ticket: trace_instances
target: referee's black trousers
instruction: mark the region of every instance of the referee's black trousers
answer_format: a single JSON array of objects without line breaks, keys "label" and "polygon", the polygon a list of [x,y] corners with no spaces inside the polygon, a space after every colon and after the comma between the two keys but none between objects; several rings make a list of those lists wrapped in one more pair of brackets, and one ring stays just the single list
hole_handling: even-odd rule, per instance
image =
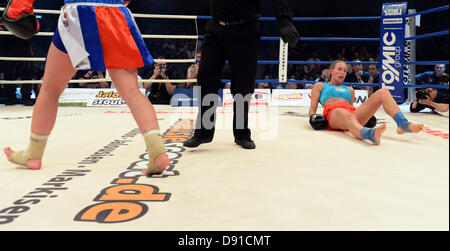
[{"label": "referee's black trousers", "polygon": [[224,67],[226,60],[228,60],[231,70],[231,92],[235,101],[233,109],[233,131],[235,139],[250,139],[251,133],[248,127],[248,115],[251,97],[254,91],[257,66],[257,57],[260,39],[260,34],[259,23],[256,21],[239,25],[221,26],[216,20],[211,20],[207,23],[201,58],[198,77],[198,82],[201,88],[201,100],[199,100],[199,113],[197,119],[195,135],[199,137],[204,138],[212,138],[215,130],[216,110],[218,103],[218,92],[224,85],[221,81],[220,77]]}]

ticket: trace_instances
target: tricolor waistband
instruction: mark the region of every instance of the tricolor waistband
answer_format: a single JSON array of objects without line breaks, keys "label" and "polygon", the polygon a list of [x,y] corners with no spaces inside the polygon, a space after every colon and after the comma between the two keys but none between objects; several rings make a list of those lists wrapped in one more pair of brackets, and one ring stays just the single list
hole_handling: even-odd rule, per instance
[{"label": "tricolor waistband", "polygon": [[124,4],[124,1],[122,0],[65,0],[64,2],[65,4],[80,3],[95,3],[112,4]]}]

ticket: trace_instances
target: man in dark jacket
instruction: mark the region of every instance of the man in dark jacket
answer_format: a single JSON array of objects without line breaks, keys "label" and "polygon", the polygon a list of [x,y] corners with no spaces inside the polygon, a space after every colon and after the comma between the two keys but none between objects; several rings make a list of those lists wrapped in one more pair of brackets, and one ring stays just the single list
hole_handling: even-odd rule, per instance
[{"label": "man in dark jacket", "polygon": [[[260,0],[209,0],[212,19],[207,23],[197,81],[201,88],[201,98],[199,102],[199,111],[194,136],[183,144],[187,147],[196,147],[203,143],[211,142],[214,136],[216,107],[218,103],[218,90],[224,87],[219,77],[223,69],[226,60],[228,60],[231,68],[231,92],[235,100],[234,104],[233,131],[235,139],[235,143],[246,149],[252,149],[256,147],[251,138],[251,133],[248,127],[248,117],[251,95],[254,91],[257,65],[257,57],[260,39],[260,29],[258,21],[260,14]],[[292,14],[285,0],[270,0],[277,22],[281,38],[294,48],[299,39],[299,35],[295,27],[292,23]]]}]

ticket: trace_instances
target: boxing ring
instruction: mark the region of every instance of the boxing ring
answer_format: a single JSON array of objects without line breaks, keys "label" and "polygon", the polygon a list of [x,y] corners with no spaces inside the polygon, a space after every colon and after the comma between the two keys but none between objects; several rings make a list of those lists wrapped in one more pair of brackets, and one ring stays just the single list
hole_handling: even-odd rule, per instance
[{"label": "boxing ring", "polygon": [[[314,131],[308,123],[308,107],[288,106],[251,105],[249,120],[252,136],[257,146],[255,150],[245,150],[234,144],[232,130],[232,106],[220,106],[217,111],[217,128],[213,142],[194,149],[184,148],[182,143],[192,135],[197,113],[197,107],[176,107],[155,105],[161,129],[171,164],[162,175],[144,176],[141,172],[148,162],[144,142],[127,107],[60,107],[55,128],[49,139],[41,171],[32,171],[11,165],[5,157],[0,158],[0,230],[146,230],[215,231],[354,230],[449,230],[449,118],[428,112],[409,113],[406,106],[400,107],[411,122],[426,124],[422,133],[397,135],[395,122],[381,108],[376,114],[379,123],[385,123],[389,126],[379,146],[355,139],[346,133],[333,131]],[[21,106],[0,106],[0,142],[2,147],[9,146],[16,148],[27,144],[33,108]],[[255,81],[283,83],[312,84],[316,82],[287,79],[284,69],[290,64],[329,64],[333,62],[287,61],[287,46],[281,42],[279,60],[259,60],[258,64],[273,64],[281,66],[279,79]],[[295,22],[328,20],[333,21],[349,20],[353,21],[384,20],[380,17],[293,18]],[[317,38],[301,37],[302,42],[327,41],[379,42],[381,38]],[[205,20],[211,17],[134,14],[135,18],[150,18]],[[202,35],[144,35],[144,39],[187,39],[202,40]],[[448,34],[448,30],[405,37],[407,41]],[[447,11],[449,5],[406,15],[410,18],[440,11]],[[448,60],[436,61],[410,61],[401,66],[430,65],[439,63],[448,64]],[[195,63],[196,59],[163,59],[168,63]],[[31,61],[45,61],[45,58],[4,58],[0,60]],[[35,10],[45,15],[60,14],[55,10]],[[410,83],[401,87],[412,89],[425,86]],[[376,84],[344,83],[353,86],[380,86]],[[262,37],[262,41],[280,41],[279,37]],[[74,83],[103,81],[97,79],[70,81]],[[18,84],[13,80],[1,80],[0,84]],[[53,36],[51,32],[39,32],[37,36]],[[41,83],[39,79],[19,83]],[[169,80],[183,83],[197,80]],[[165,82],[160,80],[141,80],[145,82]],[[275,18],[260,18],[266,23]],[[375,64],[371,61],[356,64]],[[0,35],[11,35],[1,31]],[[379,66],[384,67],[380,58]],[[438,88],[443,86],[427,85]]]}]

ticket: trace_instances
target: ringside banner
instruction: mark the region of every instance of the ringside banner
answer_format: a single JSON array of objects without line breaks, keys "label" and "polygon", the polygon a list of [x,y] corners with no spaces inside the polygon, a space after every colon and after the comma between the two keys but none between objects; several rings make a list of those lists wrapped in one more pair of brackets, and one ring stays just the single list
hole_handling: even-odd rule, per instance
[{"label": "ringside banner", "polygon": [[[295,90],[287,89],[274,89],[271,96],[271,106],[287,107],[291,106],[292,107],[306,107],[310,106],[311,100],[311,89],[293,89]],[[368,90],[355,90],[355,101],[352,106],[358,107],[364,103],[368,98]],[[319,102],[319,107],[322,107],[320,103]]]},{"label": "ringside banner", "polygon": [[407,10],[407,2],[401,2],[399,3],[387,3],[383,4],[381,17],[380,48],[380,54],[382,65],[380,68],[380,72],[382,87],[389,89],[395,100],[399,102],[404,102],[404,90],[403,77],[404,71],[403,67],[404,63],[405,35],[405,18]]},{"label": "ringside banner", "polygon": [[[126,104],[125,101],[121,98],[117,90],[115,89],[95,89],[93,90],[97,90],[91,94],[90,95],[87,101],[87,106],[90,107],[108,107],[119,106],[123,107],[127,105]],[[140,90],[144,95],[145,93],[145,89],[140,89]]]},{"label": "ringside banner", "polygon": [[[78,88],[66,88],[62,94],[59,99],[59,103],[63,104],[66,103],[86,103],[86,106],[93,107],[99,107],[103,106],[107,107],[116,106],[126,106],[126,103],[122,99],[116,89],[100,89]],[[144,95],[145,93],[145,89],[139,89]]]}]

